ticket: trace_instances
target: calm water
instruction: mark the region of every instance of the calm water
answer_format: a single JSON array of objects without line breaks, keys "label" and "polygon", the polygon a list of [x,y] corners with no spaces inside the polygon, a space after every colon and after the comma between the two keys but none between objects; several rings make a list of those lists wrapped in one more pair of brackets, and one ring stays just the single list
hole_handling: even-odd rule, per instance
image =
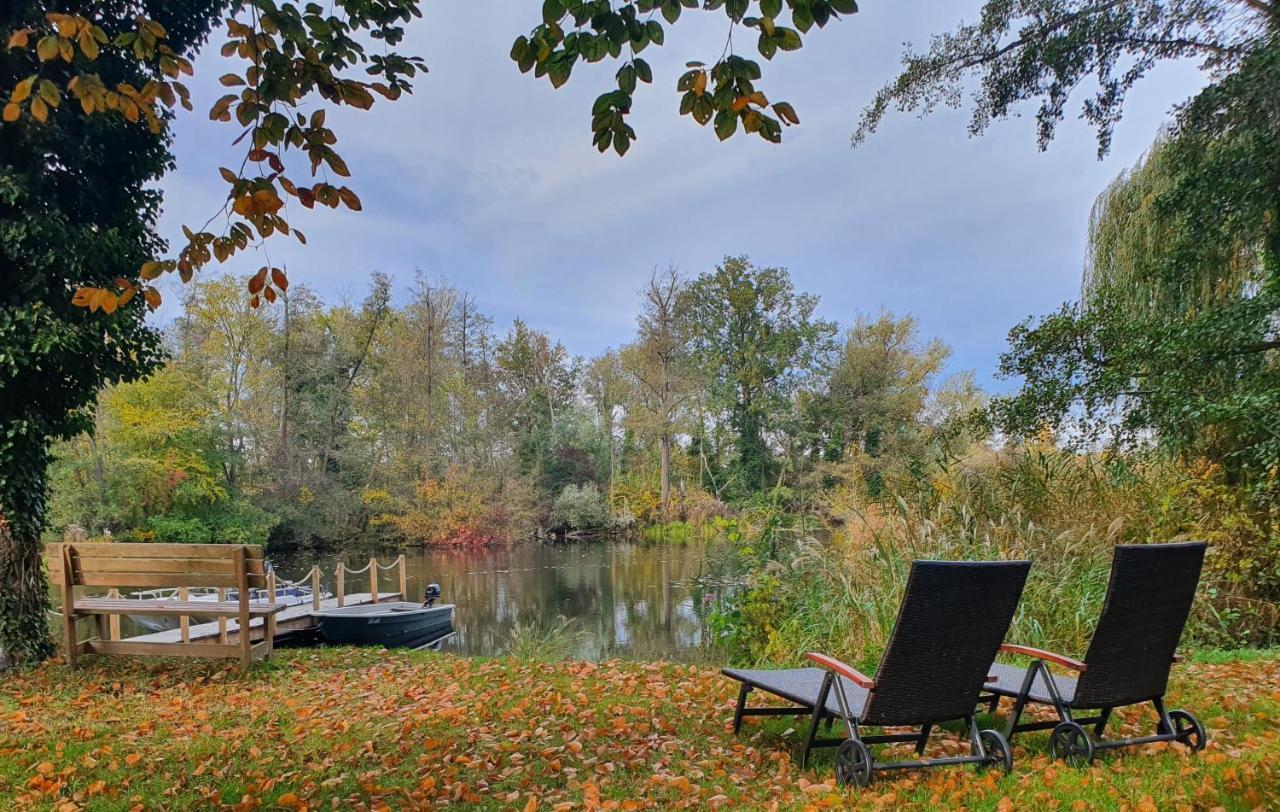
[{"label": "calm water", "polygon": [[[576,657],[594,660],[612,657],[683,659],[694,657],[704,642],[704,585],[712,578],[714,545],[609,541],[565,543],[529,542],[480,550],[406,550],[409,600],[421,600],[428,583],[441,585],[444,601],[456,604],[455,634],[444,649],[470,655],[502,655],[514,624],[551,623],[564,616],[582,633]],[[374,553],[383,564],[392,561],[399,551],[366,551],[339,554],[301,550],[273,553],[269,557],[281,579],[301,578],[314,563],[323,567],[325,589],[334,590],[336,565],[340,559],[355,569],[363,566]],[[347,592],[369,591],[367,574],[346,577]],[[394,571],[380,573],[379,591],[395,591],[398,576]]]}]

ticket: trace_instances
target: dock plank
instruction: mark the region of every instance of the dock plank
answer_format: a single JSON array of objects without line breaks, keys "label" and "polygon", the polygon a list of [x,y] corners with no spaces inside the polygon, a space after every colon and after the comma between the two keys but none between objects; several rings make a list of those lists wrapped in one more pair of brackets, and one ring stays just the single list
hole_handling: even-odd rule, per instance
[{"label": "dock plank", "polygon": [[[278,633],[309,628],[316,623],[311,616],[313,610],[311,602],[287,607],[275,615]],[[181,642],[181,629],[173,629],[127,638],[126,643],[170,643]],[[190,641],[217,638],[220,632],[220,624],[215,622],[190,625],[188,632]],[[345,596],[344,607],[372,603],[371,593],[356,593]],[[378,602],[397,601],[402,596],[397,592],[383,593],[379,591]],[[226,621],[227,634],[236,634],[239,630],[238,620],[231,619]],[[321,609],[339,608],[335,597],[321,600]],[[250,620],[250,629],[262,628],[264,618],[256,617]]]}]

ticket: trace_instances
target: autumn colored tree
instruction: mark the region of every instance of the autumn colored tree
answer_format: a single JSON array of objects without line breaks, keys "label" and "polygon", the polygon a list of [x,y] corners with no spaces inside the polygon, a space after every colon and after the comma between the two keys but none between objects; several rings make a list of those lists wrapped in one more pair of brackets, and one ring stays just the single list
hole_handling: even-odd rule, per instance
[{"label": "autumn colored tree", "polygon": [[652,274],[643,294],[642,310],[638,320],[638,339],[621,353],[622,365],[633,382],[638,410],[630,423],[657,437],[659,446],[660,510],[665,520],[670,512],[672,451],[680,412],[697,393],[692,351],[693,333],[686,312],[690,304],[686,294],[685,283],[674,268]]}]

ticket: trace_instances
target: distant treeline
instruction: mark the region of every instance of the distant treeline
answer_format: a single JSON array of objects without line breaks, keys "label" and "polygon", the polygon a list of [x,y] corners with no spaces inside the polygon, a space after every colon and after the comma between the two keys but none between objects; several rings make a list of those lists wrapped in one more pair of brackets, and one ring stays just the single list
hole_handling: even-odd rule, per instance
[{"label": "distant treeline", "polygon": [[795,291],[786,271],[731,257],[711,272],[689,279],[672,270],[653,272],[640,297],[634,341],[589,359],[570,355],[558,340],[520,320],[499,331],[471,293],[419,275],[404,307],[392,304],[390,279],[375,273],[363,302],[331,306],[300,285],[272,306],[248,307],[241,280],[226,276],[196,283],[189,290],[182,315],[165,330],[169,363],[148,379],[104,390],[98,401],[94,432],[61,445],[53,477],[52,530],[78,524],[90,534],[170,540],[326,543],[374,539],[441,544],[467,544],[519,538],[538,531],[618,529],[667,521],[701,522],[752,502],[804,502],[806,489],[821,489],[823,468],[858,457],[873,485],[886,462],[917,458],[932,445],[966,441],[957,428],[984,400],[969,374],[940,378],[951,351],[940,341],[921,341],[913,318],[853,316],[847,329],[814,317],[817,297]]}]

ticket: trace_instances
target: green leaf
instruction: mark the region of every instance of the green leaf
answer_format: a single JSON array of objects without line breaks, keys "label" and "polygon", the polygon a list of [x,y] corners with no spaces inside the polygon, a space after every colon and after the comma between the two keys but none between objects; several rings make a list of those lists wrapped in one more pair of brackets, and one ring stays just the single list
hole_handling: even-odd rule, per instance
[{"label": "green leaf", "polygon": [[760,0],[760,9],[762,14],[769,17],[776,18],[781,14],[783,5],[782,0]]},{"label": "green leaf", "polygon": [[621,67],[616,74],[618,88],[624,92],[631,93],[636,89],[637,73],[635,68],[632,64],[628,64]]},{"label": "green leaf", "polygon": [[563,0],[544,0],[542,10],[542,14],[544,22],[549,25],[557,22],[562,19],[565,13],[565,8]]},{"label": "green leaf", "polygon": [[737,132],[738,118],[737,114],[727,110],[723,110],[716,114],[715,119],[715,133],[722,142]]},{"label": "green leaf", "polygon": [[812,13],[808,6],[797,6],[792,9],[792,21],[794,26],[802,32],[807,32],[812,26],[814,22],[814,18]]},{"label": "green leaf", "polygon": [[673,24],[679,19],[682,10],[680,3],[675,0],[666,0],[662,6],[662,16],[666,19],[668,23]]},{"label": "green leaf", "polygon": [[855,0],[827,0],[832,9],[838,13],[851,15],[858,13],[858,7]]},{"label": "green leaf", "polygon": [[660,46],[664,43],[664,30],[661,24],[655,20],[649,20],[646,25],[649,40],[654,44]]},{"label": "green leaf", "polygon": [[794,29],[783,27],[778,27],[775,37],[778,43],[778,47],[785,51],[792,51],[800,49],[803,43],[800,34]]},{"label": "green leaf", "polygon": [[614,133],[613,138],[613,147],[619,156],[624,156],[629,149],[630,145],[630,140],[625,133],[619,131]]}]

